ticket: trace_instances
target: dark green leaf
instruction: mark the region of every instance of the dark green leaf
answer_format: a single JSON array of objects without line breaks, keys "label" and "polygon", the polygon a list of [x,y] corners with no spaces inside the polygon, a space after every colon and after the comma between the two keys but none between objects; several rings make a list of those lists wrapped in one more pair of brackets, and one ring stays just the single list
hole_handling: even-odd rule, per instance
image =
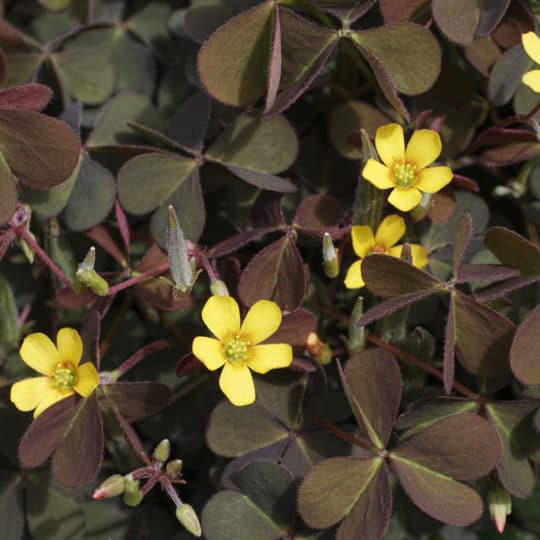
[{"label": "dark green leaf", "polygon": [[5,471],[0,471],[0,519],[2,523],[2,533],[6,539],[13,540],[19,540],[23,537],[25,521],[25,516],[23,490],[21,478],[18,474]]},{"label": "dark green leaf", "polygon": [[442,31],[449,39],[462,45],[468,45],[473,41],[480,18],[480,8],[478,0],[433,0],[432,5],[433,16],[439,27]]},{"label": "dark green leaf", "polygon": [[0,187],[3,196],[0,199],[0,225],[8,222],[11,218],[16,209],[17,199],[18,198],[16,181],[9,167],[4,158],[0,152]]},{"label": "dark green leaf", "polygon": [[513,373],[518,380],[524,384],[529,385],[536,385],[540,384],[540,345],[538,341],[538,334],[540,327],[540,306],[538,306],[530,312],[517,331],[510,352],[510,362]]},{"label": "dark green leaf", "polygon": [[522,76],[530,65],[531,61],[520,43],[505,52],[505,54],[497,60],[491,72],[488,87],[488,96],[494,105],[502,105],[508,102],[512,98],[521,82]]},{"label": "dark green leaf", "polygon": [[0,273],[0,311],[2,315],[0,318],[0,343],[2,342],[15,347],[18,343],[21,331],[18,321],[18,311],[15,302],[14,296],[8,281]]}]

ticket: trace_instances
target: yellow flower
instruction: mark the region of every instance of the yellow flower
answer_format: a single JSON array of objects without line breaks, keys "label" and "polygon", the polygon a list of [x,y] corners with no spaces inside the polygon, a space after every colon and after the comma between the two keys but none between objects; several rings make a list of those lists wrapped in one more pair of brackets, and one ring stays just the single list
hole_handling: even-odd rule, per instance
[{"label": "yellow flower", "polygon": [[79,365],[83,350],[82,340],[78,332],[70,328],[63,328],[58,331],[56,347],[44,333],[34,333],[27,336],[24,340],[20,349],[20,355],[24,362],[43,376],[25,379],[12,385],[10,399],[19,410],[24,411],[34,410],[34,418],[55,403],[75,393],[87,398],[98,385],[99,377],[94,365],[89,362]]},{"label": "yellow flower", "polygon": [[213,371],[223,367],[219,380],[220,389],[235,406],[251,405],[255,400],[255,389],[250,369],[257,373],[263,374],[273,369],[288,367],[292,361],[292,347],[287,344],[259,344],[276,332],[281,323],[281,311],[275,302],[264,300],[257,301],[249,310],[242,324],[238,304],[231,296],[211,296],[203,307],[202,318],[204,322],[217,339],[199,336],[194,339],[192,346],[193,353],[209,370]]},{"label": "yellow flower", "polygon": [[[535,63],[540,64],[540,37],[531,31],[521,35],[522,43],[525,50],[528,55]],[[522,78],[522,82],[536,92],[540,92],[540,69],[535,69],[525,73]]]},{"label": "yellow flower", "polygon": [[393,189],[388,199],[390,204],[402,211],[409,211],[419,204],[422,198],[422,192],[434,193],[440,190],[450,182],[453,176],[451,169],[446,166],[440,166],[427,168],[441,153],[441,141],[437,132],[425,129],[415,131],[405,148],[404,136],[402,127],[395,122],[378,128],[376,133],[375,146],[383,164],[373,159],[368,160],[362,172],[364,178],[373,184],[379,189]]},{"label": "yellow flower", "polygon": [[[361,272],[361,263],[363,258],[372,253],[382,253],[396,257],[400,257],[403,249],[403,245],[395,245],[401,238],[405,234],[406,228],[404,220],[399,216],[393,214],[386,217],[380,224],[377,229],[375,236],[369,226],[353,226],[351,233],[354,251],[360,259],[352,264],[348,270],[345,280],[345,284],[347,288],[359,288],[364,286],[364,281]],[[413,265],[419,268],[425,266],[428,262],[428,256],[426,250],[421,245],[415,244],[410,244]]]}]

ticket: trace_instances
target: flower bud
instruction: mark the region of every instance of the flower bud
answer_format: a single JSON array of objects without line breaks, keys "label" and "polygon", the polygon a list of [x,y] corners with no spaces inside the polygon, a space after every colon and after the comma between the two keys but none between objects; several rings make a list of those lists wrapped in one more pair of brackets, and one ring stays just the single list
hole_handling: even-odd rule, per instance
[{"label": "flower bud", "polygon": [[159,462],[164,463],[169,459],[170,455],[170,443],[168,439],[163,439],[155,448],[153,452],[152,456],[155,460]]},{"label": "flower bud", "polygon": [[93,500],[97,500],[107,498],[111,498],[119,495],[123,493],[125,489],[125,484],[123,475],[118,474],[113,475],[108,477],[99,487],[95,489],[92,495]]},{"label": "flower bud", "polygon": [[196,278],[194,274],[193,267],[190,261],[189,253],[187,243],[182,228],[179,223],[176,213],[173,206],[169,204],[168,211],[167,248],[170,271],[175,285],[175,289],[184,293],[191,290]]},{"label": "flower bud", "polygon": [[322,250],[323,256],[324,268],[326,275],[330,278],[334,278],[338,276],[340,268],[338,257],[338,250],[335,249],[332,239],[329,233],[325,232],[323,238],[323,246]]},{"label": "flower bud", "polygon": [[202,531],[201,526],[197,515],[192,506],[188,504],[182,504],[176,508],[176,516],[178,520],[183,526],[186,530],[192,534],[197,537],[201,537]]},{"label": "flower bud", "polygon": [[210,290],[213,296],[230,296],[228,289],[225,283],[221,280],[216,280],[210,283]]},{"label": "flower bud", "polygon": [[166,465],[166,472],[169,477],[176,477],[180,475],[182,470],[183,465],[183,461],[180,459],[176,459],[169,461]]},{"label": "flower bud", "polygon": [[97,296],[106,296],[109,291],[109,286],[106,280],[101,277],[94,269],[95,261],[95,248],[92,246],[82,262],[78,267],[75,278],[73,281],[73,289],[77,295],[83,295],[89,287]]},{"label": "flower bud", "polygon": [[134,507],[139,505],[143,498],[141,492],[139,482],[130,475],[124,476],[124,483],[125,487],[124,496],[123,500],[126,505]]},{"label": "flower bud", "polygon": [[511,514],[512,506],[512,501],[509,492],[498,482],[490,488],[487,495],[490,513],[491,517],[495,524],[497,531],[502,534],[504,530],[506,522],[506,517]]},{"label": "flower bud", "polygon": [[308,335],[306,342],[306,348],[309,355],[322,365],[326,365],[330,363],[332,359],[332,351],[330,347],[327,343],[321,341],[318,335],[311,331]]},{"label": "flower bud", "polygon": [[432,200],[432,195],[426,192],[422,192],[422,198],[419,204],[411,210],[409,214],[412,220],[415,222],[421,221],[428,213],[431,206]]}]

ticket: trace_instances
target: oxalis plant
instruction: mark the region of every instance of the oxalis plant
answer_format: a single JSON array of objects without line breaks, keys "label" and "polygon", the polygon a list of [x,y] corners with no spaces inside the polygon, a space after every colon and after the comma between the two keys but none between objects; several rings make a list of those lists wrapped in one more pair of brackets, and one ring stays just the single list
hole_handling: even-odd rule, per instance
[{"label": "oxalis plant", "polygon": [[8,540],[205,539],[212,540],[449,540],[540,540],[540,493],[537,481],[540,445],[540,308],[537,301],[540,278],[540,37],[537,0],[413,0],[155,0],[26,0],[0,2],[0,537]]}]

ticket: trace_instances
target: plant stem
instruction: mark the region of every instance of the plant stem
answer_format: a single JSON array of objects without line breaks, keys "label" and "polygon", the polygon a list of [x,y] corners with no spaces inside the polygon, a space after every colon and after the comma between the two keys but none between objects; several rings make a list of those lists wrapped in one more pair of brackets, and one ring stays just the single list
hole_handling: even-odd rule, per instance
[{"label": "plant stem", "polygon": [[[419,368],[442,381],[444,380],[442,372],[431,366],[413,355],[402,350],[384,341],[374,334],[370,333],[366,339],[380,348],[393,354],[398,358],[408,364],[413,365]],[[452,386],[456,391],[469,398],[475,400],[479,399],[479,396],[457,381],[454,381]]]},{"label": "plant stem", "polygon": [[127,280],[110,287],[109,291],[109,295],[114,295],[120,291],[137,284],[145,280],[150,277],[166,272],[169,268],[169,264],[167,262],[145,272],[143,272]]},{"label": "plant stem", "polygon": [[164,477],[159,481],[177,508],[183,504],[173,486],[168,477]]},{"label": "plant stem", "polygon": [[374,451],[374,447],[367,442],[362,440],[351,434],[340,429],[328,420],[322,416],[318,416],[318,420],[322,427],[333,434],[337,437],[353,445],[358,446],[372,452]]},{"label": "plant stem", "polygon": [[126,360],[115,370],[111,374],[111,378],[116,381],[120,377],[132,368],[148,355],[154,352],[176,345],[175,341],[168,339],[161,339],[153,342],[143,347],[137,351],[130,357]]}]

